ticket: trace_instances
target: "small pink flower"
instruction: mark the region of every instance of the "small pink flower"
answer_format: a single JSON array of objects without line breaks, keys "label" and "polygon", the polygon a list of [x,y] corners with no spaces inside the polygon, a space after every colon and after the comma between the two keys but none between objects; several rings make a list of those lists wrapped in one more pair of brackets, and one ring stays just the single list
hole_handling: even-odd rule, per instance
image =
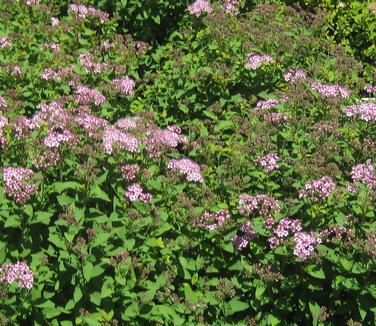
[{"label": "small pink flower", "polygon": [[210,3],[206,0],[196,0],[195,2],[187,6],[189,7],[187,8],[190,13],[190,14],[194,15],[198,17],[206,13],[211,13],[212,11],[212,7]]},{"label": "small pink flower", "polygon": [[10,198],[15,200],[18,204],[23,204],[31,198],[33,194],[37,192],[37,188],[33,181],[34,173],[31,169],[20,167],[5,167],[3,170],[3,174],[4,188],[6,195]]},{"label": "small pink flower", "polygon": [[247,62],[245,66],[246,68],[254,70],[258,69],[263,63],[272,62],[273,60],[273,58],[271,56],[263,54],[264,55],[260,55],[256,53],[252,52],[249,52],[247,56]]},{"label": "small pink flower", "polygon": [[143,189],[140,184],[136,183],[132,184],[133,185],[128,186],[127,191],[125,194],[125,197],[129,199],[128,200],[132,202],[138,200],[145,202],[150,202],[153,198],[153,196],[149,193],[145,193],[144,194]]},{"label": "small pink flower", "polygon": [[131,78],[127,76],[126,76],[123,78],[111,80],[113,81],[111,83],[114,88],[121,93],[127,95],[133,95],[134,91],[133,92],[135,85],[136,85],[134,80]]},{"label": "small pink flower", "polygon": [[272,214],[280,211],[281,209],[279,204],[277,200],[268,196],[264,194],[260,194],[255,196],[251,196],[247,194],[239,195],[238,209],[240,214],[249,216],[250,215],[259,215],[267,217],[271,216]]},{"label": "small pink flower", "polygon": [[12,41],[9,37],[5,36],[1,37],[0,38],[0,49],[2,46],[2,48],[11,46],[12,42]]},{"label": "small pink flower", "polygon": [[255,231],[252,228],[252,221],[248,221],[242,225],[239,229],[237,233],[231,239],[231,241],[237,250],[240,251],[246,248],[248,245],[251,239],[255,237],[257,235]]},{"label": "small pink flower", "polygon": [[300,193],[299,196],[301,198],[306,198],[312,201],[316,202],[324,199],[327,198],[334,189],[336,186],[335,182],[329,176],[325,176],[321,178],[320,179],[308,182]]},{"label": "small pink flower", "polygon": [[350,94],[349,90],[346,88],[342,86],[338,85],[327,84],[317,83],[312,83],[311,85],[312,89],[316,90],[319,94],[325,97],[336,97],[349,98]]},{"label": "small pink flower", "polygon": [[299,80],[306,80],[306,75],[303,69],[290,69],[285,72],[284,77],[285,81],[292,83],[292,84],[297,82]]},{"label": "small pink flower", "polygon": [[52,17],[51,20],[51,25],[55,27],[59,25],[60,22],[58,18],[54,17]]},{"label": "small pink flower", "polygon": [[271,153],[264,156],[260,157],[258,157],[255,161],[256,163],[260,165],[264,172],[268,173],[274,170],[279,168],[277,162],[279,159],[279,157],[277,153]]},{"label": "small pink flower", "polygon": [[349,117],[356,117],[364,121],[376,121],[376,104],[371,102],[364,102],[359,104],[347,106],[345,109],[346,111],[346,115]]},{"label": "small pink flower", "polygon": [[323,243],[322,242],[322,240],[314,233],[302,232],[298,232],[294,234],[295,245],[294,254],[303,260],[307,260],[314,252],[317,244]]},{"label": "small pink flower", "polygon": [[218,228],[223,225],[226,221],[230,219],[231,217],[230,213],[228,209],[222,209],[218,212],[212,212],[206,211],[203,215],[201,219],[196,225],[197,226],[205,228],[209,230],[214,230]]},{"label": "small pink flower", "polygon": [[34,279],[33,273],[31,269],[30,269],[25,262],[18,262],[14,264],[6,264],[0,268],[0,283],[5,281],[10,284],[17,280],[19,288],[25,288],[29,290],[32,288]]},{"label": "small pink flower", "polygon": [[279,104],[279,101],[275,99],[269,99],[267,100],[261,100],[256,103],[256,105],[255,109],[260,109],[265,110],[273,107]]},{"label": "small pink flower", "polygon": [[172,159],[168,164],[168,169],[170,169],[174,171],[177,171],[185,175],[188,181],[201,182],[203,182],[203,178],[200,167],[197,163],[194,162],[189,159],[184,158],[179,160],[177,159]]}]

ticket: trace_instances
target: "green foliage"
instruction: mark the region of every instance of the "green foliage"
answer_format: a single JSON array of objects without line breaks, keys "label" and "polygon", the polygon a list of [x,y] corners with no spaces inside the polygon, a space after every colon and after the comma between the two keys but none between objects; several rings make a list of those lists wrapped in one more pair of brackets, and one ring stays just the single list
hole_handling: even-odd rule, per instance
[{"label": "green foliage", "polygon": [[[285,5],[262,4],[252,8],[253,2],[241,1],[239,15],[226,13],[216,1],[211,13],[196,17],[188,14],[186,1],[92,1],[88,3],[112,14],[103,23],[95,16],[75,17],[67,1],[28,5],[23,1],[0,2],[0,35],[11,38],[11,45],[0,47],[0,238],[0,267],[24,260],[35,275],[30,291],[4,279],[5,269],[0,270],[0,324],[70,325],[345,325],[357,322],[371,325],[376,318],[376,281],[375,189],[352,179],[352,168],[375,158],[376,150],[375,122],[345,115],[348,105],[359,103],[374,68],[370,63],[368,72],[340,45],[326,39],[321,18]],[[24,203],[15,199],[25,189],[8,190],[5,173],[7,167],[28,167],[34,172],[31,183],[37,188]],[[278,203],[279,208],[266,213],[257,209],[247,214],[239,199],[243,194],[264,195]],[[335,179],[335,186],[328,196],[315,200],[304,195],[305,185],[324,176]],[[177,174],[170,163],[184,158],[197,162],[203,182],[194,182],[186,177],[196,166]],[[355,40],[352,29],[336,35],[366,56],[373,56],[372,47],[367,50],[361,45],[373,34]],[[349,96],[324,96],[312,87],[317,82],[345,87],[351,91]],[[313,245],[306,258],[300,256],[297,235],[301,232],[321,240]],[[273,248],[278,226],[284,218],[298,222],[301,229],[279,236],[279,243]],[[122,132],[121,136],[137,142],[137,150],[119,139],[108,147],[104,133],[112,128]],[[250,52],[269,55],[273,58],[256,69],[247,67]],[[278,154],[278,167],[267,172],[257,159],[271,153]],[[121,93],[115,80],[128,76],[135,81],[134,90]],[[153,199],[131,198],[129,186],[138,183]],[[106,98],[95,103],[88,92],[80,99],[79,84],[94,89]],[[335,12],[353,17],[357,3],[333,12],[328,21],[339,25]],[[286,71],[303,68],[307,78],[288,83]],[[81,121],[85,114],[105,120],[87,125]],[[139,167],[132,180],[124,170],[124,164]],[[277,100],[270,108],[257,108],[263,100]],[[58,145],[47,142],[52,133],[61,138]],[[51,26],[51,17],[60,18],[58,26]],[[140,39],[150,41],[154,47],[139,43]],[[248,240],[239,245],[235,237]],[[65,140],[66,130],[74,136]],[[348,190],[349,182],[356,190]]]}]

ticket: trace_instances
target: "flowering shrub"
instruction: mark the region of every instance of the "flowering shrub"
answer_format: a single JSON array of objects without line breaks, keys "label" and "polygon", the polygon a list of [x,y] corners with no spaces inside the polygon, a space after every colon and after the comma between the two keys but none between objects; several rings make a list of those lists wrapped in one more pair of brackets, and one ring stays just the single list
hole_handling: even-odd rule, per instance
[{"label": "flowering shrub", "polygon": [[365,68],[339,45],[323,38],[322,16],[284,5],[234,1],[79,1],[25,1],[0,1],[0,62],[0,274],[1,324],[70,325],[335,325],[374,324],[376,306],[374,260],[376,255],[375,204],[376,176],[374,162],[376,151],[374,80],[371,64]]}]

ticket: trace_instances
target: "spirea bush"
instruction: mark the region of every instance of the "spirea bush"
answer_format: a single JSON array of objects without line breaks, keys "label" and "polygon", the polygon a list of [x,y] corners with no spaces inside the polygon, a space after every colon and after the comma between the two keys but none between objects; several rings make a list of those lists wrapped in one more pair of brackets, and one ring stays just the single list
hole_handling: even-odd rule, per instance
[{"label": "spirea bush", "polygon": [[[376,240],[375,205],[376,173],[375,84],[367,70],[340,46],[323,38],[321,17],[285,5],[259,4],[251,11],[243,1],[194,1],[181,5],[181,20],[164,45],[152,46],[140,40],[139,35],[118,34],[119,18],[102,3],[58,3],[27,0],[0,2],[0,226],[0,277],[1,323],[5,325],[254,325],[344,325],[373,324],[376,312]],[[132,2],[120,1],[123,7]]]}]

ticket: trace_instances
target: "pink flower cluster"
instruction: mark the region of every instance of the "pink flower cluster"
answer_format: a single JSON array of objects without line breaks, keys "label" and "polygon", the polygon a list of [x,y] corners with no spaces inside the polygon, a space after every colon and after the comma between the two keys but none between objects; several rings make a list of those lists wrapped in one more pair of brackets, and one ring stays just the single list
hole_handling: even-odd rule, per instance
[{"label": "pink flower cluster", "polygon": [[347,237],[350,241],[352,238],[353,234],[352,230],[346,227],[346,223],[345,221],[345,226],[334,225],[321,231],[319,234],[323,242],[330,242],[334,240],[340,241],[344,239],[344,237]]},{"label": "pink flower cluster", "polygon": [[255,109],[260,109],[265,110],[274,107],[274,106],[279,104],[279,101],[275,99],[269,99],[265,100],[261,100],[256,103],[256,105]]},{"label": "pink flower cluster", "polygon": [[8,123],[8,119],[5,117],[1,117],[0,115],[0,145],[5,146],[7,142],[6,138],[4,136],[4,128],[7,124]]},{"label": "pink flower cluster", "polygon": [[136,164],[131,164],[133,165],[127,164],[123,164],[125,165],[121,165],[120,167],[122,174],[123,178],[127,181],[129,181],[134,180],[137,174],[140,170],[140,167]]},{"label": "pink flower cluster", "polygon": [[252,215],[271,216],[272,214],[281,210],[281,208],[277,200],[268,196],[264,194],[260,194],[255,196],[252,196],[247,194],[239,195],[239,200],[238,207],[239,213],[245,215]]},{"label": "pink flower cluster", "polygon": [[299,80],[306,80],[307,78],[305,73],[303,69],[290,69],[285,72],[284,77],[285,81],[292,83],[296,83]]},{"label": "pink flower cluster", "polygon": [[41,124],[41,120],[39,116],[28,118],[24,116],[20,116],[15,119],[13,123],[14,137],[17,139],[21,139],[27,137],[29,131],[31,131],[39,128]]},{"label": "pink flower cluster", "polygon": [[203,176],[199,165],[191,160],[186,158],[182,158],[184,159],[171,159],[167,167],[173,171],[177,171],[181,173],[186,175],[186,179],[189,181],[199,182],[203,182]]},{"label": "pink flower cluster", "polygon": [[20,261],[14,264],[6,264],[0,268],[0,282],[7,282],[9,285],[15,281],[18,283],[18,287],[21,288],[31,289],[33,285],[34,278],[32,270],[28,266],[25,262]]},{"label": "pink flower cluster", "polygon": [[329,176],[325,176],[321,178],[320,179],[308,182],[304,187],[304,189],[299,193],[299,197],[302,198],[306,198],[312,201],[316,202],[324,199],[328,197],[329,195],[334,189],[336,185],[334,181]]},{"label": "pink flower cluster", "polygon": [[75,92],[75,99],[77,103],[84,105],[89,105],[94,103],[96,105],[100,105],[104,103],[106,99],[104,95],[94,88],[90,88],[83,85],[78,85]]},{"label": "pink flower cluster", "polygon": [[344,109],[346,110],[346,115],[350,117],[354,116],[358,117],[362,120],[367,121],[376,121],[376,104],[371,102],[365,102],[355,105],[348,106]]},{"label": "pink flower cluster", "polygon": [[3,96],[0,96],[0,110],[2,109],[6,109],[7,107],[5,99]]},{"label": "pink flower cluster", "polygon": [[12,43],[11,39],[9,37],[5,36],[1,37],[0,38],[0,47],[2,48],[10,46]]},{"label": "pink flower cluster", "polygon": [[5,167],[3,170],[3,174],[4,188],[6,195],[10,198],[15,200],[18,204],[23,204],[30,199],[33,194],[37,192],[37,188],[33,181],[34,172],[30,169],[21,167]]},{"label": "pink flower cluster", "polygon": [[350,94],[349,90],[343,86],[330,84],[314,83],[311,84],[312,89],[316,90],[320,95],[327,97],[336,97],[349,98]]},{"label": "pink flower cluster", "polygon": [[55,70],[48,68],[43,70],[40,76],[42,80],[52,80],[59,81],[63,78],[73,73],[73,71],[72,67],[63,67],[63,68]]},{"label": "pink flower cluster", "polygon": [[50,167],[54,167],[58,165],[60,161],[60,156],[59,152],[55,150],[47,149],[47,150],[41,153],[36,154],[32,159],[32,164],[38,169],[45,169]]},{"label": "pink flower cluster", "polygon": [[269,55],[264,55],[266,54],[260,55],[258,54],[253,52],[249,52],[247,56],[247,62],[245,66],[248,69],[256,70],[257,69],[264,63],[267,62],[272,62],[273,60],[273,58]]},{"label": "pink flower cluster", "polygon": [[88,136],[92,136],[96,133],[101,129],[107,126],[108,126],[109,122],[105,119],[99,118],[95,116],[85,112],[81,112],[76,116],[75,120],[79,126],[80,126],[90,135]]},{"label": "pink flower cluster", "polygon": [[264,156],[258,157],[255,161],[256,163],[260,165],[263,170],[263,171],[267,173],[279,168],[277,162],[279,159],[279,157],[277,153],[271,153]]},{"label": "pink flower cluster", "polygon": [[298,232],[294,234],[295,245],[294,254],[298,257],[303,260],[307,259],[314,253],[316,245],[322,243],[322,241],[320,237],[315,233],[311,232]]},{"label": "pink flower cluster", "polygon": [[127,191],[125,194],[126,198],[128,198],[128,200],[133,202],[134,201],[139,200],[145,202],[150,202],[153,198],[153,196],[149,193],[145,193],[144,194],[143,189],[140,184],[136,183],[132,184],[133,185],[128,186]]},{"label": "pink flower cluster", "polygon": [[135,85],[135,81],[131,78],[127,76],[126,76],[123,78],[111,80],[113,81],[111,83],[114,88],[121,93],[127,95],[133,95],[134,88],[136,84]]},{"label": "pink flower cluster", "polygon": [[266,114],[265,113],[264,118],[265,120],[270,122],[273,123],[283,123],[287,121],[288,119],[287,115],[283,114],[285,113],[275,112],[271,112]]},{"label": "pink flower cluster", "polygon": [[107,40],[105,40],[101,43],[100,47],[101,51],[106,52],[116,47],[117,46],[113,43]]},{"label": "pink flower cluster", "polygon": [[115,124],[116,127],[125,131],[129,130],[134,129],[137,127],[137,117],[133,118],[120,118]]},{"label": "pink flower cluster", "polygon": [[189,5],[188,6],[187,8],[190,13],[190,14],[194,15],[198,17],[206,13],[211,13],[212,11],[212,7],[210,3],[206,0],[196,0],[195,2]]},{"label": "pink flower cluster", "polygon": [[43,139],[43,143],[46,147],[51,148],[59,148],[61,144],[74,144],[78,141],[77,140],[76,136],[68,129],[58,130],[60,131],[51,130],[49,131],[47,136]]},{"label": "pink flower cluster", "polygon": [[204,213],[200,222],[196,224],[197,226],[205,228],[209,230],[213,230],[217,229],[221,226],[228,220],[231,218],[231,217],[230,213],[228,209],[222,209],[218,212],[213,212],[207,211]]},{"label": "pink flower cluster", "polygon": [[364,87],[364,91],[370,94],[372,93],[376,93],[376,85],[368,84]]},{"label": "pink flower cluster", "polygon": [[12,65],[10,69],[10,74],[13,76],[21,76],[22,74],[22,70],[20,66],[16,64],[14,65]]},{"label": "pink flower cluster", "polygon": [[248,221],[242,225],[239,229],[237,233],[231,239],[231,241],[237,250],[242,250],[248,246],[250,240],[256,236],[256,232],[252,229],[252,225],[251,221]]},{"label": "pink flower cluster", "polygon": [[227,13],[234,14],[238,14],[239,12],[239,8],[238,8],[240,1],[241,0],[225,0],[225,1],[222,7]]},{"label": "pink flower cluster", "polygon": [[135,137],[123,132],[119,129],[112,126],[105,129],[102,136],[105,152],[108,154],[113,154],[115,146],[122,150],[124,149],[130,152],[137,152],[139,144],[139,140]]},{"label": "pink flower cluster", "polygon": [[50,42],[45,44],[44,45],[44,46],[50,49],[56,54],[60,52],[61,51],[60,49],[60,45],[58,43],[54,42]]},{"label": "pink flower cluster", "polygon": [[63,104],[58,101],[54,101],[48,104],[41,103],[36,106],[41,110],[41,112],[37,112],[31,119],[33,129],[37,129],[41,126],[43,122],[47,123],[51,131],[58,131],[56,129],[63,129],[70,125],[73,121],[71,113],[69,111],[65,110]]},{"label": "pink flower cluster", "polygon": [[91,73],[100,73],[107,70],[109,68],[108,64],[99,62],[95,62],[94,58],[93,58],[92,54],[88,53],[81,53],[80,56],[80,62],[86,72]]},{"label": "pink flower cluster", "polygon": [[55,27],[58,26],[60,22],[58,18],[55,17],[51,17],[51,25]]},{"label": "pink flower cluster", "polygon": [[147,147],[146,148],[149,153],[151,157],[161,157],[161,149],[176,148],[179,143],[188,143],[188,138],[184,135],[180,135],[180,128],[175,130],[169,127],[166,129],[159,129],[153,130],[147,133],[146,142]]},{"label": "pink flower cluster", "polygon": [[372,190],[376,189],[376,174],[373,167],[372,163],[368,161],[364,164],[359,164],[353,167],[352,170],[351,175],[354,182],[360,182],[365,184],[368,188]]},{"label": "pink flower cluster", "polygon": [[94,8],[94,7],[77,4],[71,4],[70,7],[76,18],[80,18],[84,19],[87,17],[95,17],[99,19],[101,23],[103,23],[107,21],[109,17],[109,14],[100,10]]},{"label": "pink flower cluster", "polygon": [[271,249],[273,249],[280,245],[289,235],[293,235],[297,232],[300,232],[302,229],[301,223],[299,220],[295,220],[287,218],[284,218],[279,221],[278,225],[274,228],[273,232],[274,234],[272,237],[268,238],[269,246],[270,244]]}]

